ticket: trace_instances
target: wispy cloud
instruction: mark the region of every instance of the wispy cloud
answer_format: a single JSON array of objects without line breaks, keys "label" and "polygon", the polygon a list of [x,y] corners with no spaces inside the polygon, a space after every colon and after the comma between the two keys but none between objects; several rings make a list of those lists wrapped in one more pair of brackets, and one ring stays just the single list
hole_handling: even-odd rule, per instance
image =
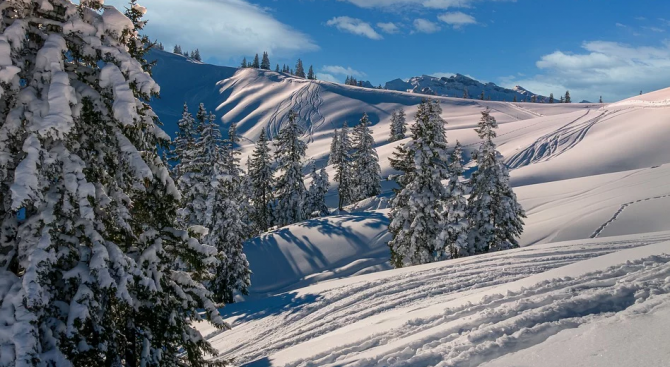
[{"label": "wispy cloud", "polygon": [[413,24],[414,26],[414,32],[423,33],[428,33],[428,34],[437,32],[442,29],[439,25],[431,21],[425,19],[420,18],[416,19],[415,19]]},{"label": "wispy cloud", "polygon": [[470,15],[466,14],[462,12],[458,11],[459,12],[449,12],[439,15],[438,18],[441,21],[451,26],[455,29],[461,28],[466,25],[478,24],[477,23],[476,19]]},{"label": "wispy cloud", "polygon": [[[320,49],[316,43],[307,35],[277,20],[266,9],[243,0],[189,0],[188,6],[184,6],[184,2],[180,0],[145,0],[141,2],[148,10],[147,17],[148,21],[146,32],[167,46],[178,44],[189,51],[198,47],[205,58],[211,58],[220,61],[235,60],[244,55],[252,55],[259,52],[266,51],[273,55],[290,56]],[[108,0],[104,3],[123,9],[127,4],[127,0]]]},{"label": "wispy cloud", "polygon": [[558,51],[541,57],[535,65],[543,72],[530,78],[509,77],[502,81],[508,86],[519,84],[537,93],[548,95],[548,93],[561,93],[568,89],[579,99],[595,99],[602,94],[609,101],[619,100],[635,94],[641,90],[650,91],[667,87],[667,80],[670,80],[670,42],[666,41],[655,47],[638,47],[615,42],[599,41],[593,41],[582,44],[583,53],[569,53]]},{"label": "wispy cloud", "polygon": [[381,29],[384,33],[391,34],[395,34],[400,32],[399,28],[395,23],[391,22],[386,23],[382,22],[378,23],[377,22],[377,27]]},{"label": "wispy cloud", "polygon": [[381,35],[375,31],[371,25],[363,20],[346,16],[341,16],[339,17],[335,17],[326,23],[328,26],[332,26],[337,28],[338,30],[349,33],[369,38],[375,40],[380,40],[384,38]]},{"label": "wispy cloud", "polygon": [[[445,10],[451,8],[467,8],[471,7],[473,3],[478,2],[485,1],[487,0],[339,0],[342,1],[346,1],[363,8],[383,8],[409,6],[416,6],[428,8]],[[516,2],[516,0],[489,0],[492,1],[501,1]]]},{"label": "wispy cloud", "polygon": [[321,68],[323,72],[336,75],[346,76],[363,77],[367,75],[365,73],[354,69],[350,67],[345,67],[337,65],[326,65]]}]

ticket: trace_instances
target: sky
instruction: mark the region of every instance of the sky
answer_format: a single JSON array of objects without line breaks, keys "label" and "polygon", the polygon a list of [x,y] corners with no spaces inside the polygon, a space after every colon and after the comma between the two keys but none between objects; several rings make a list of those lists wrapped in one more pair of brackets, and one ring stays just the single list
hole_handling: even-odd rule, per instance
[{"label": "sky", "polygon": [[[378,85],[394,79],[425,75],[445,76],[458,73],[506,87],[520,85],[540,95],[561,94],[570,89],[573,100],[614,101],[670,86],[670,1],[665,0],[256,0],[140,0],[140,4],[148,8],[146,34],[164,44],[169,51],[177,43],[185,50],[199,49],[205,62],[238,67],[243,57],[252,58],[256,53],[269,52],[271,63],[294,65],[299,57],[307,65],[313,65],[319,79],[342,82],[348,74]],[[126,0],[107,0],[105,4],[124,7]]]}]

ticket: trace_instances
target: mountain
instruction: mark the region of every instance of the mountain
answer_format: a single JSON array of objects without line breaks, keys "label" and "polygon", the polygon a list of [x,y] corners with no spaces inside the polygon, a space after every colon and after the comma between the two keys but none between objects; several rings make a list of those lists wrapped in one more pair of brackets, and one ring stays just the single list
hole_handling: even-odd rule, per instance
[{"label": "mountain", "polygon": [[532,97],[536,96],[538,102],[548,102],[549,98],[531,92],[519,86],[512,89],[503,88],[493,83],[482,83],[470,77],[461,74],[457,74],[450,77],[438,77],[425,75],[411,78],[407,81],[397,79],[390,81],[385,84],[385,89],[428,95],[439,96],[462,98],[466,90],[470,99],[479,99],[483,91],[484,93],[484,99],[490,99],[494,101],[514,101],[515,97],[518,102],[525,101],[530,102]]},{"label": "mountain", "polygon": [[[480,141],[474,130],[484,109],[489,108],[499,124],[495,142],[511,170],[511,182],[527,217],[520,249],[392,271],[388,259],[388,201],[395,183],[383,181],[383,194],[348,207],[345,212],[280,228],[248,241],[244,247],[253,272],[250,294],[221,310],[233,330],[222,332],[203,324],[196,325],[224,358],[235,358],[237,364],[249,366],[395,366],[474,365],[495,366],[528,365],[558,366],[565,365],[602,366],[655,365],[670,358],[667,348],[658,348],[658,341],[670,339],[670,255],[670,197],[670,147],[665,140],[669,134],[670,88],[611,104],[559,104],[488,101],[436,96],[442,107],[449,144],[463,143],[468,171],[476,169],[469,157]],[[224,130],[235,121],[244,139],[241,149],[243,162],[262,129],[274,136],[285,123],[288,110],[298,111],[308,144],[307,161],[326,168],[332,182],[327,201],[333,206],[338,201],[333,166],[327,166],[331,136],[346,121],[353,126],[364,112],[369,115],[383,176],[394,173],[388,160],[395,148],[406,141],[388,143],[391,113],[404,107],[410,123],[424,94],[372,89],[304,79],[270,71],[229,68],[196,63],[169,53],[155,52],[151,54],[158,62],[153,74],[163,89],[162,98],[151,102],[168,132],[174,133],[185,100],[193,110],[201,102],[214,111]],[[461,80],[475,86],[477,82],[467,77]],[[520,87],[511,92],[527,96]],[[397,89],[405,82],[393,81]]]}]

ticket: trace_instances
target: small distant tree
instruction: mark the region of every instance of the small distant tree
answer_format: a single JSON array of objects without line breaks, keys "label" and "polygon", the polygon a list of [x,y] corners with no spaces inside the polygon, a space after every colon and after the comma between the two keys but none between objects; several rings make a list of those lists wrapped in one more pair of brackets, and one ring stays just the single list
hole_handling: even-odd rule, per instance
[{"label": "small distant tree", "polygon": [[175,45],[173,49],[173,53],[175,54],[182,55],[183,53],[182,49],[180,45]]},{"label": "small distant tree", "polygon": [[513,100],[513,102],[517,102],[517,97],[518,96],[514,95]]},{"label": "small distant tree", "polygon": [[244,57],[241,63],[240,67],[243,68],[248,68],[248,65],[246,57]]},{"label": "small distant tree", "polygon": [[258,54],[256,54],[252,63],[251,67],[254,68],[259,69],[260,67],[260,62]]},{"label": "small distant tree", "polygon": [[316,74],[314,72],[313,67],[314,66],[310,65],[309,70],[307,76],[307,78],[311,80],[315,80],[316,78]]},{"label": "small distant tree", "polygon": [[306,206],[307,217],[321,217],[329,215],[329,210],[325,202],[326,195],[329,189],[329,179],[324,167],[319,171],[316,170],[315,164],[312,164],[310,176],[312,182],[307,193]]},{"label": "small distant tree", "polygon": [[600,104],[604,103],[603,100],[602,96],[600,96],[599,101]]},{"label": "small distant tree", "polygon": [[352,202],[355,195],[354,188],[351,157],[352,143],[349,134],[348,124],[345,121],[340,132],[337,145],[336,159],[336,171],[335,180],[338,184],[339,201],[338,205],[339,211]]},{"label": "small distant tree", "polygon": [[201,55],[198,48],[194,51],[193,58],[194,60],[198,61],[202,61]]},{"label": "small distant tree", "polygon": [[262,58],[261,65],[260,63],[260,68],[266,70],[270,70],[271,66],[270,59],[269,61],[269,56],[267,52],[264,52]]},{"label": "small distant tree", "polygon": [[563,104],[561,103],[564,103],[564,98],[565,97],[561,96],[559,102],[559,103]]},{"label": "small distant tree", "polygon": [[480,100],[482,100],[482,102],[485,98],[485,94],[483,90],[480,95]]},{"label": "small distant tree", "polygon": [[549,99],[549,103],[553,104],[555,102],[553,93],[551,93]]},{"label": "small distant tree", "polygon": [[463,94],[463,99],[469,99],[469,95],[468,90],[469,89],[465,88]]},{"label": "small distant tree", "polygon": [[353,169],[354,174],[353,178],[354,188],[354,201],[358,201],[367,198],[376,196],[381,193],[381,169],[379,163],[379,158],[374,146],[374,139],[371,131],[369,127],[369,120],[368,116],[365,112],[359,123],[353,130],[354,140]]},{"label": "small distant tree", "polygon": [[570,91],[566,91],[564,101],[564,103],[571,103]]},{"label": "small distant tree", "polygon": [[279,65],[277,63],[276,65],[275,72],[279,73],[280,71]]},{"label": "small distant tree", "polygon": [[339,145],[339,139],[340,137],[337,128],[335,128],[331,142],[330,151],[330,155],[328,163],[330,165],[335,165],[339,163],[339,157],[338,153]]},{"label": "small distant tree", "polygon": [[295,74],[294,75],[301,78],[305,78],[306,76],[303,65],[301,58],[300,60],[299,58],[296,64]]},{"label": "small distant tree", "polygon": [[392,142],[400,140],[405,139],[407,130],[406,123],[406,118],[404,109],[401,108],[393,112],[391,120],[391,129],[389,141]]}]

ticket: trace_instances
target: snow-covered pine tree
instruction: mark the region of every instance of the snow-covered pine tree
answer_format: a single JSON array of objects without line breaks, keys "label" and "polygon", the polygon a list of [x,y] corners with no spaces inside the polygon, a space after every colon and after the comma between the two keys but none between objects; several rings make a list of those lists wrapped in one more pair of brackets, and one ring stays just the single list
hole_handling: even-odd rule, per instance
[{"label": "snow-covered pine tree", "polygon": [[207,197],[210,190],[210,178],[212,175],[212,169],[211,158],[206,157],[207,141],[208,137],[202,135],[203,129],[207,127],[209,115],[203,103],[201,103],[198,108],[192,129],[194,140],[193,145],[190,150],[185,152],[183,156],[178,156],[174,158],[178,160],[185,159],[184,163],[174,167],[180,171],[175,175],[182,197],[181,207],[178,212],[179,224],[186,230],[193,226],[202,226],[205,220],[206,204]]},{"label": "snow-covered pine tree", "polygon": [[314,66],[310,65],[309,70],[307,75],[307,79],[312,80],[316,80],[316,74],[314,72],[313,67]]},{"label": "snow-covered pine tree", "polygon": [[298,124],[297,115],[294,111],[290,111],[288,115],[288,122],[280,131],[275,143],[275,155],[279,174],[277,178],[275,191],[277,201],[274,216],[277,225],[284,226],[302,221],[304,218],[304,210],[306,189],[304,184],[302,171],[303,167],[302,161],[304,158],[307,147],[306,143],[301,140],[302,130]]},{"label": "snow-covered pine tree", "polygon": [[564,101],[564,103],[571,103],[571,99],[570,92],[568,91],[566,91]]},{"label": "snow-covered pine tree", "polygon": [[[221,328],[226,327],[209,295],[200,281],[210,276],[208,269],[216,262],[213,250],[174,228],[180,194],[158,154],[158,146],[166,147],[169,140],[147,102],[159,89],[139,60],[130,55],[128,45],[138,38],[133,22],[112,6],[102,7],[102,1],[83,1],[76,5],[68,0],[21,0],[0,3],[1,126],[0,131],[0,185],[2,201],[2,254],[0,258],[0,277],[4,283],[0,301],[0,344],[3,364],[14,366],[90,366],[95,365],[126,366],[205,365],[205,354],[215,352],[191,324],[205,316]],[[16,221],[18,210],[26,214],[20,227]]]},{"label": "snow-covered pine tree", "polygon": [[271,66],[270,59],[269,61],[269,56],[267,52],[264,52],[262,58],[261,64],[260,65],[261,69],[268,70],[270,70]]},{"label": "snow-covered pine tree", "polygon": [[353,148],[353,144],[349,135],[349,129],[346,121],[345,121],[340,132],[337,142],[337,148],[335,161],[336,169],[335,181],[338,183],[338,190],[339,200],[338,207],[342,211],[344,206],[351,204],[355,197],[353,177],[351,152]]},{"label": "snow-covered pine tree", "polygon": [[265,130],[263,130],[260,135],[250,159],[248,175],[250,179],[252,212],[251,219],[254,227],[251,232],[257,235],[268,230],[272,225],[272,205],[274,197],[273,191],[274,181],[274,172],[272,166],[272,160],[270,150],[266,136]]},{"label": "snow-covered pine tree", "polygon": [[353,169],[354,174],[353,177],[353,201],[359,201],[371,197],[381,194],[381,169],[379,163],[379,158],[374,145],[374,139],[371,131],[369,127],[369,118],[365,112],[359,123],[353,130],[354,152],[352,157]]},{"label": "snow-covered pine tree", "polygon": [[330,153],[329,158],[328,165],[335,165],[339,163],[338,149],[339,141],[339,133],[337,129],[338,128],[335,128],[333,134],[330,147]]},{"label": "snow-covered pine tree", "polygon": [[[192,157],[193,151],[198,134],[194,118],[188,110],[188,105],[184,102],[182,117],[178,122],[178,130],[170,151],[170,159],[172,163],[171,173],[175,182],[179,183],[184,173],[189,171],[194,157]],[[179,187],[181,191],[184,187]]]},{"label": "snow-covered pine tree", "polygon": [[205,236],[206,243],[218,250],[220,263],[216,266],[215,277],[207,284],[216,302],[234,303],[234,294],[237,291],[245,295],[250,284],[250,275],[249,264],[243,251],[243,244],[249,233],[246,221],[244,217],[245,211],[242,195],[242,188],[243,178],[239,164],[239,153],[234,150],[232,143],[235,138],[235,130],[226,142],[222,141],[220,130],[214,115],[210,115],[202,130],[202,140],[205,147],[203,158],[211,168],[210,185],[207,195],[207,202],[203,226],[209,229],[209,233]]},{"label": "snow-covered pine tree", "polygon": [[490,115],[490,110],[482,111],[482,117],[476,130],[482,141],[477,151],[473,152],[473,159],[477,164],[478,168],[470,180],[471,192],[468,202],[468,216],[471,228],[470,239],[476,253],[481,253],[504,250],[518,247],[517,237],[523,232],[525,214],[509,184],[509,172],[493,141],[496,136],[495,130],[498,126],[494,117]]},{"label": "snow-covered pine tree", "polygon": [[329,215],[329,210],[325,202],[325,197],[329,189],[329,178],[324,167],[319,171],[316,170],[316,166],[313,162],[311,169],[310,177],[312,181],[307,193],[306,206],[307,218],[316,217],[321,217]]},{"label": "snow-covered pine tree", "polygon": [[237,133],[237,123],[233,122],[230,126],[228,132],[228,142],[232,148],[233,149],[237,149],[239,146],[240,139],[238,134]]},{"label": "snow-covered pine tree", "polygon": [[260,62],[258,54],[256,54],[253,61],[251,65],[252,68],[259,69],[260,67]]},{"label": "snow-covered pine tree", "polygon": [[466,186],[461,180],[463,173],[461,144],[457,141],[455,148],[450,157],[449,170],[449,181],[447,187],[448,193],[448,197],[445,202],[444,213],[444,218],[446,221],[446,227],[441,235],[441,241],[445,242],[444,253],[439,257],[448,258],[456,258],[474,255],[474,248],[468,240],[469,230],[469,222],[467,216],[467,200],[465,196],[467,192]]},{"label": "snow-covered pine tree", "polygon": [[295,74],[294,75],[298,77],[304,78],[306,77],[302,61],[303,60],[299,59],[298,60],[296,64]]},{"label": "snow-covered pine tree", "polygon": [[447,146],[444,122],[440,116],[441,110],[438,103],[424,100],[419,107],[415,118],[416,122],[411,128],[412,140],[405,145],[401,151],[402,157],[396,155],[396,167],[402,167],[407,177],[400,177],[399,183],[402,187],[392,201],[391,206],[389,230],[394,237],[389,243],[392,263],[396,268],[427,263],[443,259],[445,242],[439,236],[444,232],[446,223],[443,209],[444,203],[449,197],[447,189],[442,182],[449,179]]},{"label": "snow-covered pine tree", "polygon": [[406,117],[404,109],[400,108],[393,112],[391,122],[391,132],[389,140],[391,142],[400,140],[405,139],[407,130],[406,123]]}]

